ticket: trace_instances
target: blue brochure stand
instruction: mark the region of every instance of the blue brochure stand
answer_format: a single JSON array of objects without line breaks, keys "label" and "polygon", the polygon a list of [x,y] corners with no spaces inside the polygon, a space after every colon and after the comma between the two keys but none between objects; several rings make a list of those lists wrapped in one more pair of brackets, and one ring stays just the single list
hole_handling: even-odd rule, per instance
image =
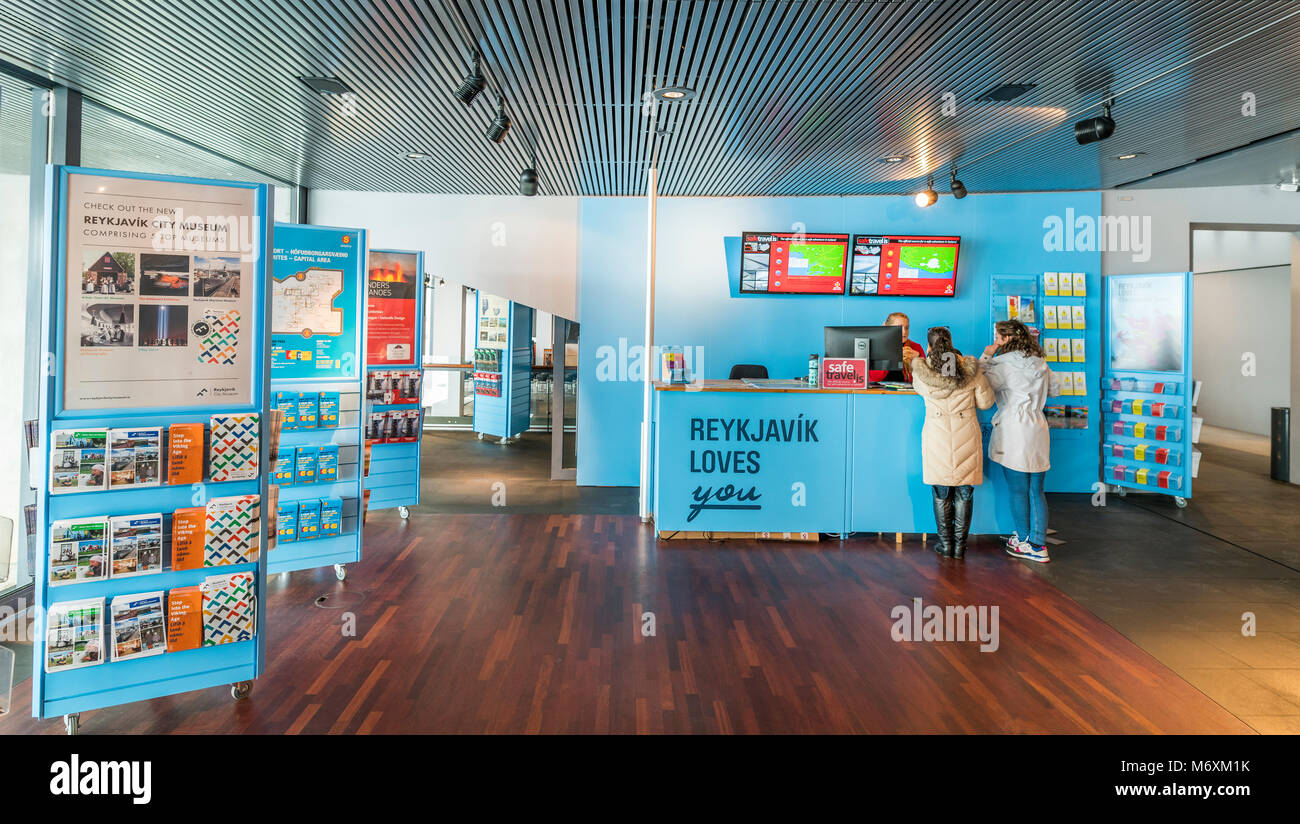
[{"label": "blue brochure stand", "polygon": [[[67,731],[76,732],[83,711],[219,685],[231,685],[235,698],[246,697],[264,665],[265,592],[268,472],[266,426],[261,427],[257,478],[213,483],[206,468],[201,483],[167,486],[164,466],[167,427],[175,423],[207,423],[213,413],[257,414],[264,423],[268,385],[267,271],[271,230],[271,190],[267,185],[57,166],[47,167],[47,269],[43,295],[42,339],[51,365],[40,387],[40,446],[32,462],[38,487],[36,600],[41,608],[34,645],[33,715],[42,718],[64,715]],[[113,597],[199,585],[209,575],[249,571],[255,575],[255,626],[251,639],[116,661],[110,610]],[[51,525],[59,520],[162,512],[162,571],[134,577],[113,577],[51,586]],[[75,490],[51,494],[51,433],[59,429],[163,428],[156,471],[161,485]],[[214,497],[261,495],[257,561],[174,571],[170,564],[171,513],[177,509],[202,505]],[[47,621],[52,603],[104,598],[97,664],[46,672]],[[196,232],[198,246],[174,233],[160,246],[160,219],[180,206],[190,218],[205,215],[195,209],[223,209],[246,217],[225,226],[249,243],[237,252],[212,251],[227,248],[211,217]],[[70,259],[69,246],[89,254],[91,241],[121,261],[109,282],[90,284],[86,260]],[[195,258],[219,254],[240,273],[215,277],[224,292],[200,292]],[[107,305],[118,315],[124,335],[96,339],[94,320]],[[228,324],[219,328],[208,315],[189,317],[187,311],[215,307],[248,306],[251,317],[227,307]],[[106,361],[132,373],[130,378],[103,372]],[[112,571],[111,547],[98,560]],[[232,347],[217,357],[208,354],[225,343]],[[99,471],[111,477],[107,455]],[[241,289],[251,301],[235,301]],[[73,213],[82,217],[70,227]]]},{"label": "blue brochure stand", "polygon": [[489,436],[501,438],[502,443],[521,434],[529,428],[531,409],[530,387],[532,364],[532,344],[531,333],[533,309],[479,292],[476,316],[475,353],[485,350],[490,358],[475,358],[475,389],[473,427],[480,437]]},{"label": "blue brochure stand", "polygon": [[366,234],[364,230],[293,224],[276,224],[271,292],[271,390],[274,403],[292,394],[307,403],[337,396],[338,421],[321,428],[316,420],[283,424],[278,455],[312,454],[312,449],[337,448],[337,468],[333,477],[314,475],[279,481],[278,510],[295,505],[309,507],[333,500],[341,505],[341,524],[337,533],[298,531],[293,541],[282,535],[268,555],[268,572],[272,574],[332,565],[339,580],[346,578],[346,564],[360,562],[362,553],[364,436],[362,367],[364,342]]},{"label": "blue brochure stand", "polygon": [[[409,517],[409,507],[418,505],[420,493],[422,418],[416,417],[416,440],[405,442],[372,442],[370,470],[365,479],[365,487],[370,493],[369,510],[398,508],[402,518]],[[420,371],[423,336],[424,290],[424,254],[412,250],[371,250],[372,259],[377,254],[400,255],[414,257],[415,323],[411,358],[399,360],[387,360],[379,365],[367,365],[367,376],[388,371]],[[394,412],[413,412],[420,415],[422,403],[384,403],[381,397],[367,402],[367,417]],[[375,355],[367,348],[367,362],[371,361]]]},{"label": "blue brochure stand", "polygon": [[1193,275],[1189,272],[1143,275],[1113,275],[1106,278],[1106,370],[1102,382],[1104,481],[1114,486],[1122,496],[1128,488],[1173,496],[1179,509],[1192,497],[1193,441]]}]

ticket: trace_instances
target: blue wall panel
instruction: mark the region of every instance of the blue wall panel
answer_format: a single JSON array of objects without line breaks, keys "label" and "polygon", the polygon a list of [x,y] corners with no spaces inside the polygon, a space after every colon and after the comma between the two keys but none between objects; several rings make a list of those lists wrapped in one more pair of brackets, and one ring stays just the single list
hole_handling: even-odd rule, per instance
[{"label": "blue wall panel", "polygon": [[[1049,216],[1098,215],[1102,204],[1099,192],[972,195],[959,202],[945,196],[929,209],[919,209],[908,197],[660,199],[658,208],[656,344],[702,347],[702,378],[725,378],[733,362],[762,363],[775,378],[806,375],[808,354],[823,351],[822,326],[880,324],[891,311],[904,311],[912,318],[912,339],[923,342],[927,326],[948,324],[958,348],[977,355],[990,340],[990,278],[996,274],[1084,271],[1093,285],[1100,272],[1100,253],[1045,250],[1043,221]],[[633,354],[644,338],[644,305],[646,206],[644,199],[587,199],[581,209],[579,300],[581,324],[577,483],[584,485],[637,485],[641,394]],[[809,232],[956,234],[962,237],[956,298],[931,298],[738,295],[738,239],[742,231],[798,229],[800,224]],[[1073,472],[1095,475],[1097,458],[1094,447]]]}]

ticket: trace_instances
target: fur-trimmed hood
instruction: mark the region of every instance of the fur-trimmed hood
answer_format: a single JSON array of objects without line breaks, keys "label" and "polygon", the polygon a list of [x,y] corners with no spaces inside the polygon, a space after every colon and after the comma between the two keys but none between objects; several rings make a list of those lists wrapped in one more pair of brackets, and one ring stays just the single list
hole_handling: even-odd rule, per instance
[{"label": "fur-trimmed hood", "polygon": [[978,361],[973,356],[963,356],[958,360],[956,375],[946,375],[932,369],[926,359],[921,357],[915,358],[911,364],[914,382],[919,381],[936,390],[946,390],[950,392],[962,388],[976,379],[980,372]]}]

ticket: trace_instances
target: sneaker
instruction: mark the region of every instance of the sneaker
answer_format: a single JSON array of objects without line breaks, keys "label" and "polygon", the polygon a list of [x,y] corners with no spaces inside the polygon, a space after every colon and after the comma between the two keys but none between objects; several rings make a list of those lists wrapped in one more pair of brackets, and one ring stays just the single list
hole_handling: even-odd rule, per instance
[{"label": "sneaker", "polygon": [[1014,547],[1008,546],[1007,553],[1015,557],[1021,558],[1039,563],[1046,563],[1050,561],[1049,555],[1045,546],[1037,547],[1023,541],[1018,541]]},{"label": "sneaker", "polygon": [[1006,546],[1009,550],[1015,546],[1019,543],[1018,533],[1013,531],[1006,541]]}]

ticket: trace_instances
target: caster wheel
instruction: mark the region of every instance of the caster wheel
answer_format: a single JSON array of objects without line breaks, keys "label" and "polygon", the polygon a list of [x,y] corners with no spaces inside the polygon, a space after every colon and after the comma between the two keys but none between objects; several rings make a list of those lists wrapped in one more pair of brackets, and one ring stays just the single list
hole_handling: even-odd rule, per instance
[{"label": "caster wheel", "polygon": [[402,519],[408,519],[410,514],[409,508],[405,506],[400,506],[398,509],[399,514]]},{"label": "caster wheel", "polygon": [[1177,495],[1174,499],[1176,506],[1180,509],[1185,509],[1187,505],[1187,500],[1183,497]]},{"label": "caster wheel", "polygon": [[231,686],[231,695],[234,700],[239,701],[247,699],[251,693],[253,685],[251,681],[242,681]]},{"label": "caster wheel", "polygon": [[347,574],[346,564],[335,564],[334,567],[336,578],[337,580],[342,581],[346,580]]},{"label": "caster wheel", "polygon": [[1123,487],[1118,487],[1118,495],[1121,497],[1127,497],[1127,489]]},{"label": "caster wheel", "polygon": [[484,438],[484,433],[480,432],[481,433],[477,433],[477,439],[479,440],[483,440]]},{"label": "caster wheel", "polygon": [[67,735],[77,735],[79,728],[79,713],[73,713],[64,716],[65,731]]}]

